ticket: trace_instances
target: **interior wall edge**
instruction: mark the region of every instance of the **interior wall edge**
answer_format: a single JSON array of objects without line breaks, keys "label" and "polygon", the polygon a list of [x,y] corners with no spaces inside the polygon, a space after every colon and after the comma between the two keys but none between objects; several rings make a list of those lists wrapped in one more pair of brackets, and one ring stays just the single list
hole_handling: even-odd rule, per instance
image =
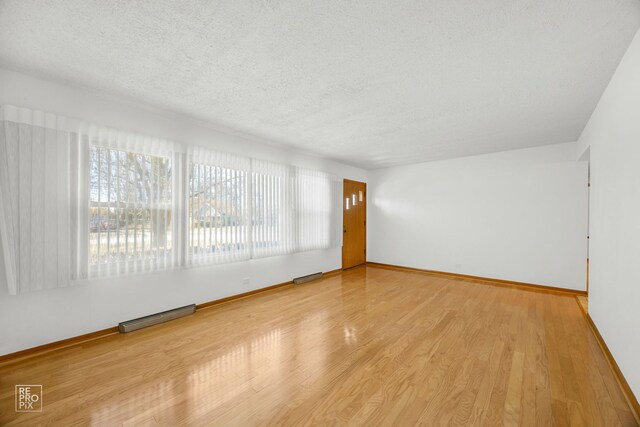
[{"label": "interior wall edge", "polygon": [[591,177],[590,198],[590,241],[589,314],[633,392],[640,397],[640,370],[637,363],[640,358],[640,317],[637,312],[640,299],[640,271],[637,260],[640,240],[640,204],[638,180],[638,167],[640,160],[640,124],[637,113],[640,107],[640,30],[638,30],[594,110],[579,139],[579,147],[588,147]]}]

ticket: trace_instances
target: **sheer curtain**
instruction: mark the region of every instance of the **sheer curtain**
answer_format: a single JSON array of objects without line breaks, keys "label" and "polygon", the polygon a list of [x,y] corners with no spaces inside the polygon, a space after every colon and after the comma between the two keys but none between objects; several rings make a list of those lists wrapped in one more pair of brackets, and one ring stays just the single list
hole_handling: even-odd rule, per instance
[{"label": "sheer curtain", "polygon": [[47,113],[3,105],[0,109],[0,199],[2,203],[0,209],[0,239],[2,245],[9,293],[13,294],[30,291],[65,286],[81,274],[78,264],[77,253],[72,250],[72,230],[74,218],[72,214],[72,171],[78,169],[79,145],[72,142],[65,118]]}]

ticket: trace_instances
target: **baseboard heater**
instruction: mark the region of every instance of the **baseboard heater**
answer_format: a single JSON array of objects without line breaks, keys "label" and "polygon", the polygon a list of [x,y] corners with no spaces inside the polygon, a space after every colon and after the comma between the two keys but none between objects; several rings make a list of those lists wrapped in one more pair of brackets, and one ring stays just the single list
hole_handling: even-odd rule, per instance
[{"label": "baseboard heater", "polygon": [[192,304],[186,306],[162,312],[139,318],[119,323],[118,327],[120,333],[125,333],[162,323],[192,314],[195,312],[196,304]]},{"label": "baseboard heater", "polygon": [[298,284],[306,283],[315,280],[319,279],[323,277],[323,273],[321,272],[320,272],[312,274],[296,278],[293,279],[293,283],[297,285]]}]

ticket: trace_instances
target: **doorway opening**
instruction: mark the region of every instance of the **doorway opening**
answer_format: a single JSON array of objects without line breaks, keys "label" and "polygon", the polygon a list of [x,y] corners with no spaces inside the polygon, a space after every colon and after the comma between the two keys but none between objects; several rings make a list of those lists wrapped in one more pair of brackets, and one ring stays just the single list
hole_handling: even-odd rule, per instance
[{"label": "doorway opening", "polygon": [[[578,301],[581,307],[585,313],[588,313],[588,300],[589,290],[590,268],[590,202],[591,196],[590,198],[591,186],[590,160],[588,157],[587,162],[587,230],[587,247],[586,270],[586,295],[581,295],[577,296]],[[590,151],[588,154],[590,155]]]}]

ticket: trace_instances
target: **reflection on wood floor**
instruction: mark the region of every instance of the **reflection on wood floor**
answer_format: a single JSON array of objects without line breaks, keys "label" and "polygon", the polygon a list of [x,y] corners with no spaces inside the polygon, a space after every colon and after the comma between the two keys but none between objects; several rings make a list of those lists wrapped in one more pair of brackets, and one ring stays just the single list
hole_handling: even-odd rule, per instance
[{"label": "reflection on wood floor", "polygon": [[[117,335],[17,362],[0,366],[0,425],[48,423],[56,425],[219,425],[223,426],[323,424],[378,425],[454,425],[541,424],[605,426],[636,425],[611,370],[573,296],[482,284],[475,281],[369,267],[359,267],[321,281],[272,291],[200,311],[192,316],[125,335]],[[14,384],[42,384],[44,388],[44,412],[20,415],[14,411]]]}]

